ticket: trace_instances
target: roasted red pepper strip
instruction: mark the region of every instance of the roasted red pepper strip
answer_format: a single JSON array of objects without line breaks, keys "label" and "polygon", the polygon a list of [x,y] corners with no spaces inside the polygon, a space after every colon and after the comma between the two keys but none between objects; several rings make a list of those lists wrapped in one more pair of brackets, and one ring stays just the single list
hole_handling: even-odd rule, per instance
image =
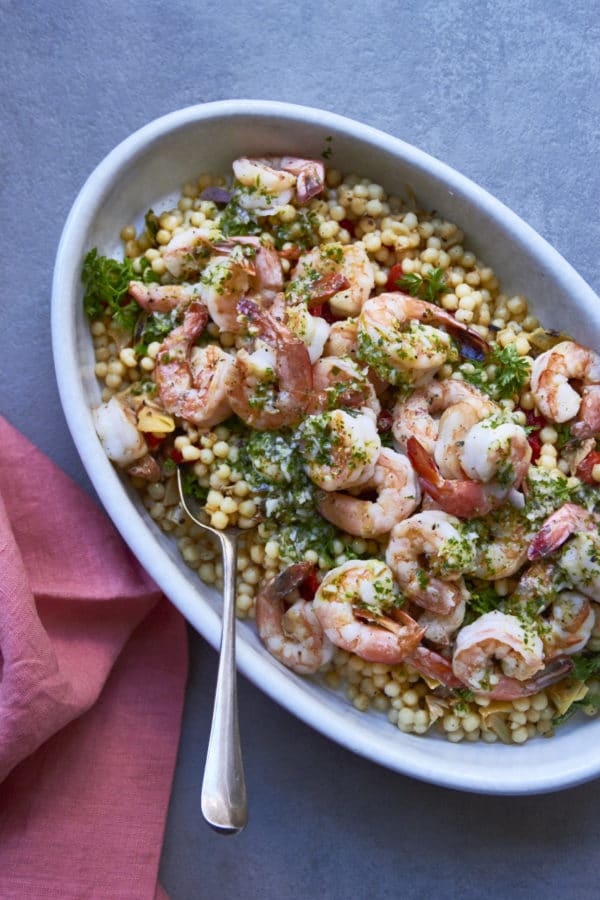
[{"label": "roasted red pepper strip", "polygon": [[402,263],[396,263],[390,268],[386,285],[388,291],[394,292],[399,290],[398,282],[403,278],[405,274],[402,267]]},{"label": "roasted red pepper strip", "polygon": [[578,465],[576,471],[576,476],[582,481],[588,484],[595,485],[599,482],[593,477],[592,472],[595,465],[600,464],[600,452],[595,450],[589,453]]},{"label": "roasted red pepper strip", "polygon": [[312,600],[320,584],[320,580],[314,567],[313,567],[301,584],[298,589],[301,596],[304,600],[308,601]]},{"label": "roasted red pepper strip", "polygon": [[350,282],[346,276],[339,272],[326,274],[317,280],[310,288],[310,296],[307,302],[308,308],[312,310],[313,307],[321,305],[324,301],[329,299],[337,293],[350,287]]},{"label": "roasted red pepper strip", "polygon": [[150,432],[146,432],[144,436],[147,444],[150,449],[154,449],[159,446],[162,442],[167,436],[166,434],[160,435]]},{"label": "roasted red pepper strip", "polygon": [[539,433],[547,424],[546,420],[542,416],[534,414],[532,411],[525,411],[527,426],[532,429],[528,435],[528,442],[532,451],[531,464],[535,463],[539,457],[541,452],[542,442]]}]

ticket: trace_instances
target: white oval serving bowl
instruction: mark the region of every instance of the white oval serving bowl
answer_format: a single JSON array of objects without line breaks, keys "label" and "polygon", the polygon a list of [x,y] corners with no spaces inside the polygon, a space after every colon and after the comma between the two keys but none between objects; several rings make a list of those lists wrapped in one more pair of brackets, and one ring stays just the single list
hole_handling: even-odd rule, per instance
[{"label": "white oval serving bowl", "polygon": [[[552,247],[510,210],[467,178],[408,144],[372,128],[325,111],[277,102],[233,100],[188,107],[153,121],[119,144],[92,173],[75,201],[62,234],[54,274],[52,304],[53,351],[60,394],[68,425],[86,470],[106,510],[135,555],[192,625],[216,648],[220,638],[220,599],[182,561],[174,541],[155,526],[134,492],[106,458],[94,430],[90,409],[100,402],[100,391],[94,375],[94,356],[88,324],[82,309],[81,267],[86,252],[96,245],[102,254],[121,257],[120,228],[131,221],[140,222],[150,205],[157,211],[177,201],[182,185],[204,172],[230,172],[232,160],[241,155],[290,154],[317,158],[326,146],[332,146],[331,166],[368,176],[391,192],[403,194],[409,184],[422,207],[436,210],[465,230],[465,245],[493,267],[505,292],[524,293],[545,326],[563,330],[589,345],[600,347],[600,303],[590,288]],[[600,775],[600,720],[570,723],[549,740],[535,739],[521,746],[463,742],[455,745],[434,734],[422,737],[402,733],[381,714],[358,712],[341,692],[330,691],[314,680],[297,676],[274,660],[262,647],[252,623],[238,622],[237,658],[240,670],[268,695],[308,724],[349,749],[391,769],[442,786],[493,794],[523,794],[550,791],[570,786]]]}]

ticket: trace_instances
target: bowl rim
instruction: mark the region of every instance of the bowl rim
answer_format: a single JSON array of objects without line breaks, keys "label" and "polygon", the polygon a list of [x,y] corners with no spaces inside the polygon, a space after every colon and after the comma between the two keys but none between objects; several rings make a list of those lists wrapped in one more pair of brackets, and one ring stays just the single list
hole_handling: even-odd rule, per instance
[{"label": "bowl rim", "polygon": [[[76,330],[70,298],[73,281],[73,253],[78,267],[82,258],[78,253],[78,237],[90,227],[99,204],[118,172],[166,134],[204,120],[237,117],[280,118],[338,130],[361,143],[373,143],[418,169],[437,178],[493,220],[518,243],[526,243],[562,289],[577,297],[584,306],[597,301],[597,296],[570,264],[534,229],[482,187],[443,162],[404,141],[368,125],[327,110],[272,100],[228,99],[184,107],[154,119],[128,136],[103,158],[88,177],[74,201],[62,231],[53,274],[51,314],[53,356],[60,398],[69,430],[88,475],[106,511],[136,557],[181,612],[216,649],[220,641],[220,617],[207,603],[199,618],[194,603],[200,591],[166,555],[148,542],[149,526],[140,527],[141,518],[133,507],[123,509],[124,490],[114,469],[102,451],[91,421],[91,415],[76,354],[64,353],[64,347],[76,347]],[[401,753],[391,740],[383,745],[375,731],[349,722],[340,732],[338,718],[319,709],[309,691],[274,660],[264,660],[252,647],[238,640],[237,659],[239,670],[271,698],[306,723],[345,748],[390,769],[439,786],[480,793],[502,795],[534,794],[564,789],[594,778],[600,773],[600,756],[533,772],[526,780],[518,777],[509,763],[504,777],[490,783],[484,773],[464,767],[459,770],[438,757],[434,762],[418,749],[424,739],[405,734]],[[286,678],[273,677],[274,663]],[[285,680],[285,692],[279,686]]]}]

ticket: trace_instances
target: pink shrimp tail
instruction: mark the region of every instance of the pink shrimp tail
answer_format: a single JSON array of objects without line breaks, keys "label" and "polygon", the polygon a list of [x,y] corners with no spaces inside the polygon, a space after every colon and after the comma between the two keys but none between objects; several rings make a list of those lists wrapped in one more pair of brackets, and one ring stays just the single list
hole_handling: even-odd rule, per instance
[{"label": "pink shrimp tail", "polygon": [[532,540],[528,550],[528,559],[532,561],[548,556],[560,548],[575,531],[589,525],[591,518],[590,514],[584,508],[572,503],[566,503],[547,518],[538,532]]},{"label": "pink shrimp tail", "polygon": [[422,646],[418,646],[410,658],[405,662],[422,675],[430,679],[439,681],[445,686],[452,689],[464,688],[465,686],[462,681],[455,676],[452,669],[451,663],[439,654]]},{"label": "pink shrimp tail", "polygon": [[408,456],[418,476],[423,489],[439,506],[446,513],[462,518],[470,518],[486,515],[493,507],[490,497],[486,495],[484,486],[477,482],[466,479],[449,480],[442,477],[435,462],[416,438],[412,436],[407,439],[406,447]]},{"label": "pink shrimp tail", "polygon": [[523,681],[505,676],[501,676],[497,685],[490,691],[483,692],[488,699],[509,701],[524,697],[530,696],[552,685],[566,677],[573,670],[574,664],[571,657],[562,655],[555,658],[539,673],[530,679]]},{"label": "pink shrimp tail", "polygon": [[263,591],[265,598],[272,601],[277,601],[289,595],[292,591],[300,586],[314,568],[313,564],[308,562],[302,562],[290,566],[284,571],[274,577],[265,587]]},{"label": "pink shrimp tail", "polygon": [[204,304],[197,302],[192,302],[184,314],[183,331],[185,337],[191,341],[195,340],[204,330],[208,321],[209,316],[207,308]]},{"label": "pink shrimp tail", "polygon": [[591,385],[585,389],[583,395],[579,413],[579,421],[571,427],[571,432],[573,436],[579,439],[591,438],[600,435],[600,385]]}]

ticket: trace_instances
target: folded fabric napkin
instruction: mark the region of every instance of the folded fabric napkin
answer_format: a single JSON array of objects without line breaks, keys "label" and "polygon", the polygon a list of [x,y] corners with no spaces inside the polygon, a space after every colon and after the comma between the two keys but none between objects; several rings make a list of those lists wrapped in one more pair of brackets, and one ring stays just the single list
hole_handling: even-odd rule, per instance
[{"label": "folded fabric napkin", "polygon": [[30,900],[34,898],[148,900],[165,895],[157,885],[157,872],[179,736],[187,667],[187,648],[184,621],[126,548],[114,528],[92,500],[0,416],[0,782],[0,899]]}]

